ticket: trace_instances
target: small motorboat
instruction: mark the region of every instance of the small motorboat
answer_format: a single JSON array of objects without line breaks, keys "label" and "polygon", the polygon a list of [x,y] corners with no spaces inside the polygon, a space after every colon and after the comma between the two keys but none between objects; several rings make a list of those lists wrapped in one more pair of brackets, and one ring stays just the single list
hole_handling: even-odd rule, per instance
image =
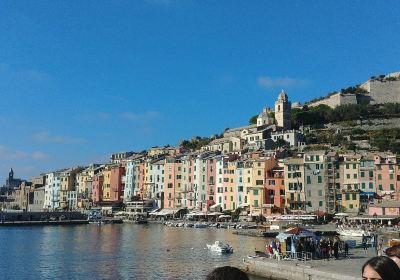
[{"label": "small motorboat", "polygon": [[207,244],[207,248],[211,251],[221,253],[233,253],[233,248],[228,244],[224,244],[223,242],[219,241],[215,241],[215,243],[210,245],[211,244]]},{"label": "small motorboat", "polygon": [[208,227],[208,224],[204,223],[203,223],[198,222],[194,224],[194,228],[204,228]]}]

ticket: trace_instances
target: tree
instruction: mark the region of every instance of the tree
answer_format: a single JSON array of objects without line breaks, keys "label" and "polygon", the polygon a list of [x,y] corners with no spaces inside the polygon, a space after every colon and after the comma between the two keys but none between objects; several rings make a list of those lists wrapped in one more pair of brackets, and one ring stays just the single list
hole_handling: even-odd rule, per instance
[{"label": "tree", "polygon": [[277,147],[285,147],[290,145],[288,142],[280,138],[279,137],[275,143]]},{"label": "tree", "polygon": [[257,124],[257,121],[258,115],[254,115],[256,116],[252,116],[249,120],[249,124],[251,125],[252,124]]}]

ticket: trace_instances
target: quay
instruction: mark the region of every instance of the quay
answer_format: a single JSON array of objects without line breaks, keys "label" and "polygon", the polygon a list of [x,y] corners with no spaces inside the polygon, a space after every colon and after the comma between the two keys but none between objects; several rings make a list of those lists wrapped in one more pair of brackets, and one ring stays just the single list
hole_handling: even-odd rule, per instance
[{"label": "quay", "polygon": [[37,212],[15,211],[13,212],[0,212],[0,226],[29,226],[66,225],[73,225],[88,224],[89,222],[86,216],[79,212],[62,211],[48,212]]},{"label": "quay", "polygon": [[[271,238],[276,237],[281,231],[282,233],[282,229],[276,230],[268,230],[250,229],[242,230],[241,229],[233,231],[233,234],[256,237],[267,237]],[[307,229],[313,232],[318,236],[337,236],[337,232],[334,224],[327,224],[325,225],[316,225],[312,227],[308,227]]]},{"label": "quay", "polygon": [[279,260],[261,257],[244,259],[241,268],[249,274],[271,279],[280,280],[359,280],[361,275],[361,269],[363,264],[369,259],[376,256],[375,251],[371,249],[365,251],[361,249],[354,249],[350,251],[350,256],[348,259],[343,257],[337,260],[332,258],[328,261],[320,260],[301,261],[297,260]]},{"label": "quay", "polygon": [[48,226],[68,225],[72,225],[89,224],[88,220],[59,220],[51,221],[53,220],[48,220],[46,221],[5,221],[0,223],[0,227],[3,226]]}]

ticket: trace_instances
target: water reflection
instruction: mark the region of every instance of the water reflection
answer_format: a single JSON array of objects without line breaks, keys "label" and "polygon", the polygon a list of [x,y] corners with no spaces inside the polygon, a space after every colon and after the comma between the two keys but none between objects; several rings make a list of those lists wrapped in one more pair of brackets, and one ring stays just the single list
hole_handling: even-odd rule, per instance
[{"label": "water reflection", "polygon": [[[124,224],[122,225],[92,225],[57,227],[33,227],[0,229],[0,248],[3,256],[7,253],[7,259],[3,259],[2,268],[3,275],[7,275],[7,279],[87,279],[191,279],[196,280],[204,279],[206,274],[215,267],[226,265],[238,266],[247,255],[252,254],[255,248],[260,249],[264,248],[266,240],[262,238],[247,237],[234,235],[231,231],[219,229],[195,229],[171,228],[160,225],[146,225]],[[234,247],[234,253],[230,255],[220,255],[209,252],[206,248],[206,243],[212,243],[216,240],[222,240]],[[19,269],[22,265],[23,270]]]}]

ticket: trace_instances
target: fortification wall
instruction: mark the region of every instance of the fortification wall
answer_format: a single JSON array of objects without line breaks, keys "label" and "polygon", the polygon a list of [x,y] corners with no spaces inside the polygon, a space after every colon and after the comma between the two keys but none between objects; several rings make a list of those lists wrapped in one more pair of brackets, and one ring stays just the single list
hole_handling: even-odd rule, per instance
[{"label": "fortification wall", "polygon": [[334,108],[341,105],[353,104],[357,104],[357,100],[356,95],[352,94],[346,94],[336,93],[324,99],[313,102],[308,104],[309,107],[315,107],[322,104]]},{"label": "fortification wall", "polygon": [[372,80],[368,81],[361,86],[369,92],[368,96],[370,96],[370,104],[374,104],[395,103],[400,103],[400,81],[390,81],[384,80],[382,81],[378,80]]}]

